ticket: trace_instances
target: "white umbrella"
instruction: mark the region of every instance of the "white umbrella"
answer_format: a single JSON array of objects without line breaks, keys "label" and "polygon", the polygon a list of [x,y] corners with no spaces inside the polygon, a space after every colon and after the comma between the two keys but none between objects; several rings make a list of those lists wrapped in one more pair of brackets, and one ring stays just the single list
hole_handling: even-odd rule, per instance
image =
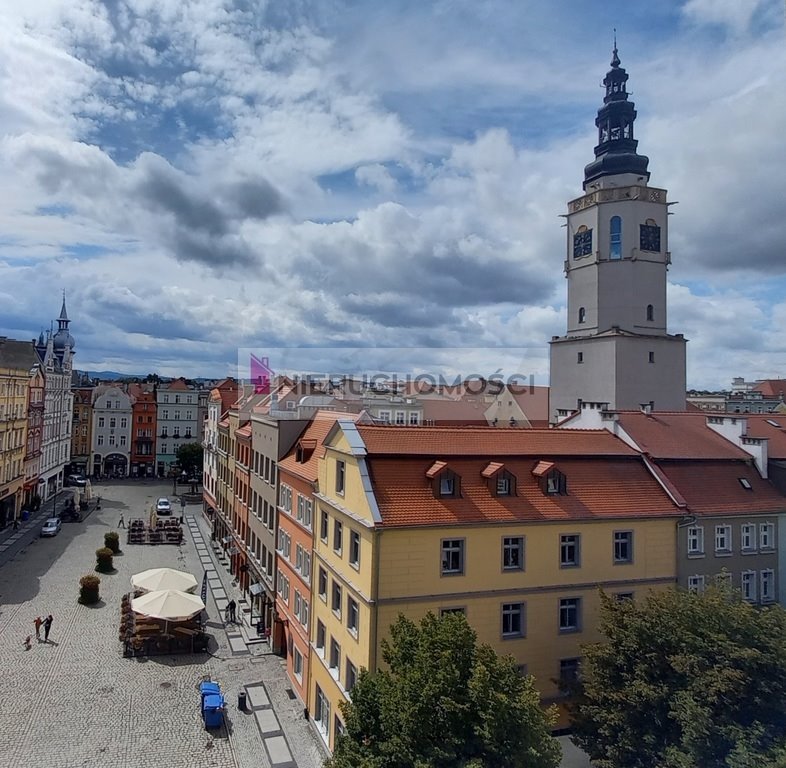
[{"label": "white umbrella", "polygon": [[153,568],[131,576],[131,583],[134,588],[146,592],[161,590],[177,590],[185,592],[195,592],[197,585],[197,579],[190,573],[169,568]]},{"label": "white umbrella", "polygon": [[203,601],[197,596],[177,590],[157,590],[131,600],[131,606],[133,611],[147,617],[162,619],[168,621],[183,621],[192,617],[197,614],[205,608]]}]

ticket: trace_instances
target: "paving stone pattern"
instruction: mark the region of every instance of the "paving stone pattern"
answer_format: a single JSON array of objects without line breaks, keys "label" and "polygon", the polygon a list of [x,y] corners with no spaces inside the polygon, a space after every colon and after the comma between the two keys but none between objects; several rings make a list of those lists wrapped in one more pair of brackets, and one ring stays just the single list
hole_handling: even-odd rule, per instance
[{"label": "paving stone pattern", "polygon": [[[116,574],[101,575],[101,602],[97,608],[77,604],[79,577],[94,572],[95,550],[103,545],[103,533],[115,529],[122,513],[126,520],[141,516],[155,498],[168,495],[171,486],[145,481],[131,481],[96,486],[103,504],[82,523],[66,523],[58,537],[38,539],[41,520],[30,521],[8,547],[0,550],[0,724],[2,764],[22,768],[90,768],[94,766],[192,768],[259,768],[291,766],[313,768],[320,766],[325,757],[299,702],[290,698],[283,663],[246,625],[224,625],[223,612],[229,599],[240,597],[209,543],[209,528],[198,505],[186,507],[186,534],[182,546],[121,544],[124,552],[115,558]],[[125,659],[117,636],[120,596],[129,590],[131,574],[162,565],[190,571],[201,581],[204,571],[209,575],[208,630],[215,639],[210,653]],[[212,733],[205,730],[200,716],[198,683],[207,678],[218,680],[227,699],[226,726]],[[33,619],[51,613],[54,619],[49,643],[36,642]],[[250,698],[246,713],[238,710],[238,693],[244,689]],[[26,636],[32,635],[32,650],[24,650]],[[0,546],[11,539],[0,532]]]}]

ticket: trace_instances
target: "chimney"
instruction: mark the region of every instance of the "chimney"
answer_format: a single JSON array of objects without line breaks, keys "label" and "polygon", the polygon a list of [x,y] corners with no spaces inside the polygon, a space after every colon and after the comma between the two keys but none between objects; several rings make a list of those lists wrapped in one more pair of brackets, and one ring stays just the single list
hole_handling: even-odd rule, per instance
[{"label": "chimney", "polygon": [[654,408],[654,401],[649,401],[648,403],[644,403],[640,404],[640,409],[643,414],[650,416]]}]

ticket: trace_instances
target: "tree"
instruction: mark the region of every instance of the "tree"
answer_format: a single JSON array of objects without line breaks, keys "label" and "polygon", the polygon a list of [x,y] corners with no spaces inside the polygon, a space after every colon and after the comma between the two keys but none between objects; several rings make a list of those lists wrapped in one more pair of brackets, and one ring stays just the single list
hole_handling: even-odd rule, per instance
[{"label": "tree", "polygon": [[374,672],[361,671],[352,693],[352,703],[342,704],[347,734],[338,738],[333,757],[325,763],[326,768],[512,768],[553,768],[560,763],[560,745],[549,735],[555,713],[543,711],[531,677],[521,678],[512,657],[499,657],[489,646],[476,644],[476,634],[461,614],[451,613],[439,618],[430,613],[417,625],[401,615],[390,630],[390,640],[382,642],[382,655],[387,669]]},{"label": "tree", "polygon": [[201,444],[195,442],[183,444],[178,448],[176,454],[178,463],[182,472],[185,472],[188,477],[197,477],[201,475],[203,468],[203,448]]},{"label": "tree", "polygon": [[573,711],[575,740],[600,768],[686,768],[696,766],[725,766],[729,768],[775,768],[786,764],[786,612],[780,606],[758,609],[744,602],[738,594],[718,585],[701,595],[676,589],[651,594],[639,604],[602,595],[601,628],[607,641],[586,648]]}]

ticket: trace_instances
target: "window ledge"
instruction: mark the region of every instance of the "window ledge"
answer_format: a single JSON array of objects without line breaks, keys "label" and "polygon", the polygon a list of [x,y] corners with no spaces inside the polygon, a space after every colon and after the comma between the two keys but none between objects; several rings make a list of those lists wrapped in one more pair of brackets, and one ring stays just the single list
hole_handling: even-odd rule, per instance
[{"label": "window ledge", "polygon": [[458,576],[462,576],[464,575],[463,571],[442,571],[441,576],[453,577]]},{"label": "window ledge", "polygon": [[700,559],[705,557],[705,553],[703,552],[695,552],[691,553],[687,554],[688,559]]},{"label": "window ledge", "polygon": [[613,565],[630,565],[634,564],[632,559],[627,559],[625,560],[615,560],[613,561]]},{"label": "window ledge", "polygon": [[744,556],[749,555],[756,555],[760,552],[756,549],[751,549],[753,548],[749,549],[745,549],[741,550],[740,554]]},{"label": "window ledge", "polygon": [[561,628],[559,629],[559,633],[560,635],[567,634],[573,634],[578,633],[582,630],[579,626],[574,628]]},{"label": "window ledge", "polygon": [[715,550],[715,556],[718,557],[731,557],[734,553],[730,550],[723,550],[719,551]]}]

